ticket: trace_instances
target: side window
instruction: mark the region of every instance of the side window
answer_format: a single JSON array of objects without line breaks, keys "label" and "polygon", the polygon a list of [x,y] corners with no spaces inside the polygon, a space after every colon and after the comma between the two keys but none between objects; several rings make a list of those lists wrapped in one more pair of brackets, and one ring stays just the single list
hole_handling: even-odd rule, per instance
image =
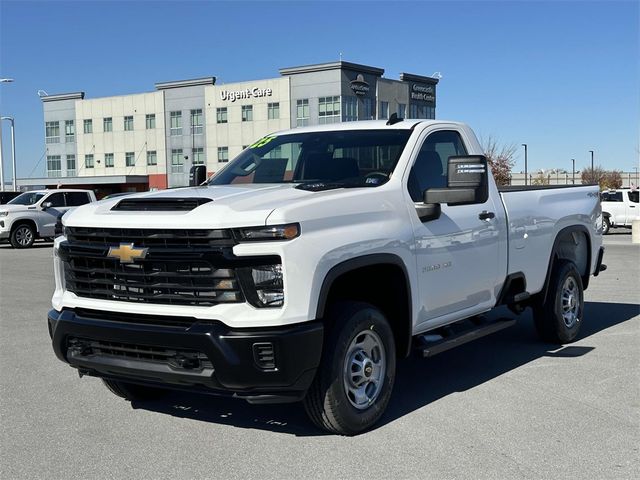
[{"label": "side window", "polygon": [[45,202],[51,202],[53,207],[64,207],[65,205],[64,193],[60,192],[59,193],[55,193],[48,196],[45,200]]},{"label": "side window", "polygon": [[609,201],[618,202],[623,202],[622,193],[623,192],[614,192],[609,194]]},{"label": "side window", "polygon": [[447,165],[449,157],[467,155],[467,151],[458,132],[447,130],[433,132],[427,137],[420,150],[410,173],[408,181],[408,190],[414,202],[422,202],[424,190],[431,188],[443,188],[447,186]]},{"label": "side window", "polygon": [[634,203],[639,203],[640,192],[637,190],[635,191],[629,191],[628,194],[629,200]]},{"label": "side window", "polygon": [[89,197],[86,192],[66,192],[66,198],[67,206],[78,206],[83,205],[90,202]]}]

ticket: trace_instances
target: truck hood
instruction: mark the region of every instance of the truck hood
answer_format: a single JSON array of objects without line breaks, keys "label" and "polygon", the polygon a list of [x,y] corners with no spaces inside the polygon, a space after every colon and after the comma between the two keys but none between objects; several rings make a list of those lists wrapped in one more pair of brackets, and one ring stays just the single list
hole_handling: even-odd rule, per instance
[{"label": "truck hood", "polygon": [[[66,226],[139,228],[144,224],[144,228],[226,228],[264,225],[271,212],[280,207],[301,201],[316,194],[294,188],[296,184],[243,184],[235,185],[190,187],[137,194],[105,200],[78,207],[63,217]],[[112,209],[122,200],[148,199],[195,198],[203,198],[213,200],[188,211],[124,211]]]},{"label": "truck hood", "polygon": [[11,213],[20,212],[25,212],[31,210],[37,210],[40,208],[35,205],[29,205],[7,204],[3,204],[1,205],[0,206],[0,211],[7,211]]}]

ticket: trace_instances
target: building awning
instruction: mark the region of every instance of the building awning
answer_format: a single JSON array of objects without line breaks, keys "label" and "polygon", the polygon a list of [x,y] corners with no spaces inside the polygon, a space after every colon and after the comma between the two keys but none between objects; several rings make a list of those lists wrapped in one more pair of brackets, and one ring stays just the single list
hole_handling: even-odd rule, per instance
[{"label": "building awning", "polygon": [[110,176],[90,176],[31,178],[18,178],[17,183],[19,187],[31,187],[35,186],[54,187],[60,186],[65,187],[76,185],[92,185],[123,184],[138,184],[143,183],[148,184],[148,175],[114,175]]}]

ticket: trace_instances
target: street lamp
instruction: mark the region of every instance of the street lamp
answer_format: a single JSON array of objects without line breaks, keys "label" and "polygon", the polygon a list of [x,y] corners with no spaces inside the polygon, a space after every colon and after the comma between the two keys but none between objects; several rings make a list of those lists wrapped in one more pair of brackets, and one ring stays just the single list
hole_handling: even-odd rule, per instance
[{"label": "street lamp", "polygon": [[527,174],[528,170],[527,157],[527,144],[522,144],[523,148],[524,146],[525,160],[525,187],[527,184]]},{"label": "street lamp", "polygon": [[575,159],[571,159],[572,161],[572,184],[576,185],[575,184]]},{"label": "street lamp", "polygon": [[[1,121],[0,124],[0,191],[4,191],[4,168],[2,151],[2,138]],[[14,81],[12,78],[0,78],[0,83],[10,83]]]},{"label": "street lamp", "polygon": [[16,166],[15,143],[15,121],[14,117],[8,116],[0,117],[0,120],[7,120],[11,122],[11,143],[12,161],[13,183],[13,191],[18,191],[17,186],[17,175]]},{"label": "street lamp", "polygon": [[594,151],[592,150],[590,150],[591,158],[591,167],[592,175],[593,177],[594,167]]}]

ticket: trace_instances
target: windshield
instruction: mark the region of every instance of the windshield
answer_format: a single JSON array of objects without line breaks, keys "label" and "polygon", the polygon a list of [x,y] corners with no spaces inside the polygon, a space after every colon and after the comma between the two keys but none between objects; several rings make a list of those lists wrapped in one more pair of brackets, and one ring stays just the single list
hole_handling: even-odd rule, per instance
[{"label": "windshield", "polygon": [[25,192],[16,197],[7,203],[9,204],[26,205],[32,205],[36,203],[46,195],[43,193],[29,192]]},{"label": "windshield", "polygon": [[267,136],[247,148],[209,181],[209,185],[279,183],[300,183],[302,188],[315,189],[350,187],[373,187],[381,185],[388,180],[411,134],[411,130],[394,130],[366,130],[311,132],[278,136]]}]

